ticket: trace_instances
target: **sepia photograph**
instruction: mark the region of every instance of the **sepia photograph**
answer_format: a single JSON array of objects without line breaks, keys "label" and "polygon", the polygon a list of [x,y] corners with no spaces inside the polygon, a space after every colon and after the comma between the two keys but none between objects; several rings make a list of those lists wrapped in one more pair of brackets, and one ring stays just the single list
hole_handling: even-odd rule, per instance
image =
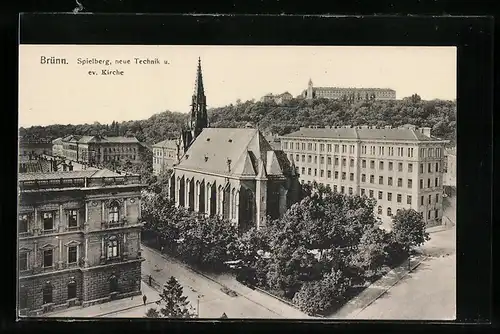
[{"label": "sepia photograph", "polygon": [[20,44],[19,48],[19,115],[18,156],[17,311],[19,319],[144,318],[229,319],[405,320],[456,320],[456,175],[457,47],[370,46],[64,45]]}]

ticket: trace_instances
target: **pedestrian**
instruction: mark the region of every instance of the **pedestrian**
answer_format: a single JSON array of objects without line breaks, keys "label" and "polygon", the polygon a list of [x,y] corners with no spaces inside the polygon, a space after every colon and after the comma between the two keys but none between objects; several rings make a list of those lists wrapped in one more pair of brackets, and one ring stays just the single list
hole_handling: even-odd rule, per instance
[{"label": "pedestrian", "polygon": [[152,277],[153,276],[149,275],[149,286],[152,286]]},{"label": "pedestrian", "polygon": [[164,246],[161,246],[161,252],[163,255],[164,250]]},{"label": "pedestrian", "polygon": [[146,295],[143,295],[143,301],[144,305],[146,305],[147,297]]}]

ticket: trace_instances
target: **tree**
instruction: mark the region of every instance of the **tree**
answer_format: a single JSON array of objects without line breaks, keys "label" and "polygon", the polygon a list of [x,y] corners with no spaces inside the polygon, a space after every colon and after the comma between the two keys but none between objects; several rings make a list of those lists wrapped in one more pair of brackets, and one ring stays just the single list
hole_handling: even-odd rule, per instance
[{"label": "tree", "polygon": [[349,279],[344,276],[341,271],[333,271],[326,275],[321,280],[305,283],[295,295],[292,302],[297,305],[302,311],[310,315],[315,315],[332,307],[337,302],[341,301],[350,284]]},{"label": "tree", "polygon": [[357,246],[357,250],[353,255],[353,265],[365,272],[369,272],[369,275],[374,274],[386,263],[388,256],[388,251],[387,249],[390,244],[390,234],[378,227],[375,226],[366,230],[361,238],[359,243]]},{"label": "tree", "polygon": [[187,300],[187,296],[183,296],[183,288],[176,279],[172,276],[163,287],[163,291],[160,295],[160,301],[158,302],[161,307],[159,311],[153,309],[149,309],[146,314],[147,317],[154,318],[192,318],[196,317],[193,309]]},{"label": "tree", "polygon": [[392,221],[392,234],[394,239],[406,252],[408,256],[408,267],[410,271],[410,253],[413,247],[420,246],[430,239],[429,235],[426,231],[426,225],[423,219],[423,214],[411,209],[404,209],[397,212]]}]

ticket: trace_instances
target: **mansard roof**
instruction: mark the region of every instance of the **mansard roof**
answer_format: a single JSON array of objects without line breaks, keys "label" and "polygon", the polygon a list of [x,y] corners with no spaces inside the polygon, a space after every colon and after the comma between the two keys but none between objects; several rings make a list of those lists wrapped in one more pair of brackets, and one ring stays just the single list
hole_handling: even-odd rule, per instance
[{"label": "mansard roof", "polygon": [[260,131],[256,129],[242,128],[205,128],[195,140],[179,163],[174,169],[197,171],[201,173],[212,173],[226,175],[246,177],[256,177],[259,173],[259,165],[263,166],[264,177],[270,175],[283,175],[282,163],[280,157],[275,156],[271,146]]}]

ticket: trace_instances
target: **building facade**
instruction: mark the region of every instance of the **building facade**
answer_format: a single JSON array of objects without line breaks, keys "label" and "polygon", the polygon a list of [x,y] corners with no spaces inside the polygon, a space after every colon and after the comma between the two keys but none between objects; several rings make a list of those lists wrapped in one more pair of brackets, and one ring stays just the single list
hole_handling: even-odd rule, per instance
[{"label": "building facade", "polygon": [[18,276],[19,280],[18,305],[21,315],[35,315],[61,308],[77,305],[85,306],[140,294],[141,267],[140,238],[141,225],[140,192],[143,186],[139,176],[122,176],[107,170],[91,170],[44,173],[19,173],[18,246]]},{"label": "building facade", "polygon": [[444,185],[454,187],[456,187],[456,167],[457,169],[456,160],[456,148],[451,148],[453,149],[446,149],[445,152],[445,162],[444,171],[445,175],[444,180]]},{"label": "building facade", "polygon": [[52,141],[52,155],[58,157],[62,157],[63,155],[63,143],[62,138],[57,138]]},{"label": "building facade", "polygon": [[205,128],[183,156],[179,164],[174,167],[174,171],[169,182],[169,196],[175,200],[176,205],[209,216],[217,216],[230,221],[237,226],[240,231],[245,231],[253,227],[259,228],[265,225],[266,217],[278,218],[297,200],[300,193],[300,184],[292,163],[290,163],[283,152],[273,150],[260,131],[256,129],[239,129]]},{"label": "building facade", "polygon": [[113,161],[130,161],[134,163],[140,162],[139,152],[143,147],[135,137],[114,137],[92,136],[83,136],[71,135],[62,139],[62,156],[68,159],[93,166],[101,166],[105,163]]},{"label": "building facade", "polygon": [[50,141],[42,140],[27,139],[25,138],[19,137],[19,148],[18,155],[22,156],[26,156],[30,155],[35,156],[48,155],[52,155],[52,144]]},{"label": "building facade", "polygon": [[278,95],[268,94],[264,96],[261,98],[261,102],[262,102],[266,103],[273,102],[277,104],[281,104],[287,101],[289,101],[293,99],[293,96],[288,92],[283,93]]},{"label": "building facade", "polygon": [[179,139],[170,139],[158,143],[153,145],[153,171],[154,175],[159,175],[163,172],[169,169],[172,169],[174,165],[178,163],[182,154],[181,143]]},{"label": "building facade", "polygon": [[309,80],[307,89],[302,92],[302,97],[306,99],[324,98],[331,99],[351,101],[374,100],[396,100],[396,91],[388,88],[352,88],[330,87],[314,87],[311,79]]},{"label": "building facade", "polygon": [[412,208],[421,213],[428,226],[440,224],[443,212],[442,208],[444,147],[447,142],[430,136],[430,128],[419,129],[412,126],[397,129],[389,128],[377,129],[364,126],[355,128],[348,127],[326,128],[302,128],[298,131],[282,137],[282,148],[290,160],[293,160],[299,174],[301,182],[322,184],[338,192],[366,196],[377,200],[376,213],[386,223],[400,209]]}]

